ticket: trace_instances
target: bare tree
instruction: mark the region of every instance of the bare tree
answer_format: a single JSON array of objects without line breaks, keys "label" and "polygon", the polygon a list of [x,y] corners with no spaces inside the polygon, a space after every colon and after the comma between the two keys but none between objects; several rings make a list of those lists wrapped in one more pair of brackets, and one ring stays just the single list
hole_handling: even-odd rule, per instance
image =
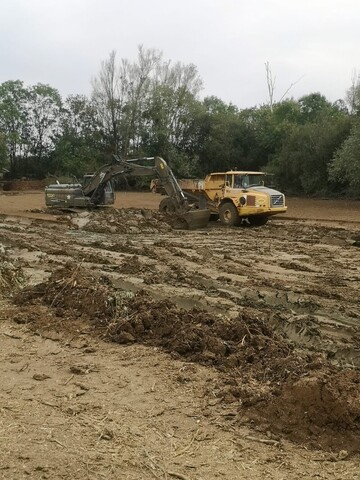
[{"label": "bare tree", "polygon": [[117,154],[119,146],[119,125],[124,98],[124,84],[120,82],[121,76],[116,66],[116,52],[112,51],[109,56],[108,60],[102,61],[100,72],[98,77],[92,80],[92,88],[93,86],[92,98],[95,103],[100,117],[102,118],[104,126],[112,138],[112,142],[111,149]]},{"label": "bare tree", "polygon": [[346,95],[346,100],[350,108],[350,113],[353,114],[358,110],[360,103],[360,74],[358,74],[355,68],[352,73],[351,84],[350,88],[347,90]]},{"label": "bare tree", "polygon": [[269,62],[265,63],[266,74],[266,78],[269,96],[269,103],[271,112],[273,111],[274,95],[275,89],[276,77],[273,77],[272,74],[271,68]]},{"label": "bare tree", "polygon": [[141,126],[141,115],[150,93],[150,89],[153,77],[157,67],[160,63],[162,58],[162,52],[152,49],[144,49],[141,44],[138,48],[138,55],[137,62],[128,65],[127,76],[128,76],[127,97],[127,111],[125,117],[123,147],[123,154],[127,155],[130,149],[137,149],[139,145],[139,130]]},{"label": "bare tree", "polygon": [[113,152],[117,153],[121,151],[122,155],[127,156],[130,149],[135,148],[138,142],[137,137],[138,124],[142,105],[145,101],[150,85],[152,72],[161,59],[162,53],[151,49],[147,50],[139,45],[137,61],[131,63],[126,59],[122,59],[117,66],[115,50],[111,52],[108,60],[102,62],[99,74],[92,82],[93,91],[92,96],[107,133],[112,139],[110,147]]},{"label": "bare tree", "polygon": [[183,134],[187,124],[184,120],[188,114],[188,110],[191,99],[196,96],[202,87],[202,82],[194,65],[184,65],[179,62],[173,64],[169,61],[162,61],[162,52],[154,49],[145,49],[141,44],[138,48],[138,58],[133,62],[123,59],[117,64],[115,51],[111,52],[108,60],[102,62],[98,77],[92,81],[93,90],[92,96],[107,137],[111,139],[110,148],[112,152],[120,152],[124,157],[137,153],[144,143],[148,142],[152,134],[150,129],[156,124],[158,135],[165,141],[176,143],[175,139],[179,139]]},{"label": "bare tree", "polygon": [[[273,108],[275,101],[274,97],[275,91],[276,77],[277,76],[273,77],[271,67],[268,61],[265,64],[266,74],[266,78],[269,96],[269,104],[271,112],[273,112]],[[289,92],[304,76],[304,75],[299,78],[299,79],[292,83],[290,85],[285,91],[283,95],[281,97],[279,101],[280,102],[282,101]]]}]

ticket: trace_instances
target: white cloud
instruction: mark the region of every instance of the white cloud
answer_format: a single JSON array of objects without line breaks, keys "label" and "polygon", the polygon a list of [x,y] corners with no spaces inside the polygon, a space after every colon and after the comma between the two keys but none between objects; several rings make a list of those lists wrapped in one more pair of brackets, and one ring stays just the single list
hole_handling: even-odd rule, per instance
[{"label": "white cloud", "polygon": [[181,0],[61,0],[4,0],[2,4],[0,23],[0,82],[16,79],[23,80],[26,84],[47,83],[56,88],[64,95],[71,93],[90,93],[90,78],[96,75],[102,62],[112,50],[116,50],[119,58],[135,59],[138,44],[162,50],[165,58],[197,65],[205,86],[203,94],[216,96],[245,108],[266,102],[267,94],[264,63],[268,61],[277,80],[275,93],[278,99],[292,83],[303,77],[289,92],[296,97],[320,90],[331,101],[343,97],[351,82],[352,71],[358,67],[359,35],[358,21],[360,6],[357,0],[252,0]]}]

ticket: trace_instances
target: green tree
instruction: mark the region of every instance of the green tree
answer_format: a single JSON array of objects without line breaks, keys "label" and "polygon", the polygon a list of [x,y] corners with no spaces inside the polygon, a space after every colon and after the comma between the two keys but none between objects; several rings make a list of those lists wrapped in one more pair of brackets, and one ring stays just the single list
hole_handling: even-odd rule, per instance
[{"label": "green tree", "polygon": [[301,125],[293,124],[282,144],[282,148],[269,164],[269,170],[275,173],[281,188],[286,192],[296,194],[316,195],[329,193],[331,191],[329,187],[328,167],[336,150],[346,137],[349,131],[349,120],[345,116],[331,117],[323,118],[318,122]]},{"label": "green tree", "polygon": [[272,112],[268,105],[264,105],[241,111],[240,115],[246,125],[247,135],[243,137],[246,141],[246,156],[243,167],[255,170],[263,169],[281,147],[283,137],[287,135],[289,126],[291,123],[286,117],[286,109],[281,111],[282,104],[275,103]]},{"label": "green tree", "polygon": [[209,173],[215,171],[221,171],[233,168],[240,168],[244,166],[243,161],[246,155],[245,150],[247,130],[245,123],[239,115],[238,108],[231,104],[227,104],[217,97],[206,97],[203,102],[203,108],[204,112],[200,120],[201,124],[199,151],[199,160],[203,173]]},{"label": "green tree", "polygon": [[104,153],[103,137],[101,133],[100,124],[95,106],[86,96],[80,95],[73,95],[67,97],[61,110],[59,125],[59,130],[56,136],[55,149],[51,157],[51,164],[48,169],[50,173],[58,175],[62,173],[69,175],[81,176],[86,172],[94,171],[100,164],[109,160],[108,156]]},{"label": "green tree", "polygon": [[[202,84],[194,65],[183,65],[179,63],[172,64],[168,62],[159,66],[152,82],[151,91],[144,113],[144,121],[142,134],[143,144],[151,153],[167,156],[170,163],[177,151],[191,156],[194,152],[198,134],[198,124],[195,119],[199,116],[199,103],[197,97]],[[186,158],[181,154],[179,158]]]},{"label": "green tree", "polygon": [[50,86],[40,84],[25,88],[22,81],[7,81],[0,86],[0,130],[6,137],[9,154],[10,171],[12,176],[33,175],[40,175],[47,169],[46,163],[54,146],[53,139],[57,129],[61,100],[59,93]]},{"label": "green tree", "polygon": [[27,137],[28,113],[27,109],[28,91],[20,80],[10,81],[5,82],[0,85],[0,132],[5,135],[8,151],[9,164],[11,173],[15,171],[17,156],[26,155],[28,150]]},{"label": "green tree", "polygon": [[0,168],[3,168],[7,166],[8,162],[8,154],[6,138],[5,134],[4,134],[0,132]]},{"label": "green tree", "polygon": [[335,154],[333,159],[329,166],[329,171],[330,179],[339,190],[353,196],[360,197],[360,122],[356,121],[349,135]]},{"label": "green tree", "polygon": [[28,103],[28,142],[31,154],[39,165],[48,159],[51,152],[54,148],[54,138],[57,132],[59,125],[59,120],[62,101],[59,92],[48,85],[38,84],[29,88]]},{"label": "green tree", "polygon": [[332,103],[327,100],[325,96],[324,96],[319,93],[311,93],[311,94],[301,97],[298,102],[300,106],[301,115],[301,119],[302,123],[310,123],[318,121],[321,117],[338,116],[348,112],[345,110],[343,102],[339,101]]}]

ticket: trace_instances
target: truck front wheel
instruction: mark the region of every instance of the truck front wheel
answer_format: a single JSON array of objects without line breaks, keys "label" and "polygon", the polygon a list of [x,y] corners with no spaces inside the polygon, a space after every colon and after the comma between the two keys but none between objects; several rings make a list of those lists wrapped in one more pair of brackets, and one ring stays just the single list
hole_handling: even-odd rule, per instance
[{"label": "truck front wheel", "polygon": [[251,226],[256,227],[262,226],[266,224],[268,220],[268,217],[263,215],[259,215],[257,216],[252,216],[248,217],[248,221]]},{"label": "truck front wheel", "polygon": [[234,204],[230,202],[226,202],[220,206],[219,213],[220,220],[224,225],[231,226],[235,226],[240,224],[240,216],[239,218],[238,212]]}]

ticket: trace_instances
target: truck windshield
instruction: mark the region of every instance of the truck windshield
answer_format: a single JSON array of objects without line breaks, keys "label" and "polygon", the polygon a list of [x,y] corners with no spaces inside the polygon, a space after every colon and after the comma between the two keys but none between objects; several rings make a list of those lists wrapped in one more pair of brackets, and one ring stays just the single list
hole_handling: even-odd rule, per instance
[{"label": "truck windshield", "polygon": [[265,175],[249,174],[243,175],[245,174],[240,174],[238,175],[234,175],[234,188],[247,188],[255,186],[262,186],[264,185]]}]

